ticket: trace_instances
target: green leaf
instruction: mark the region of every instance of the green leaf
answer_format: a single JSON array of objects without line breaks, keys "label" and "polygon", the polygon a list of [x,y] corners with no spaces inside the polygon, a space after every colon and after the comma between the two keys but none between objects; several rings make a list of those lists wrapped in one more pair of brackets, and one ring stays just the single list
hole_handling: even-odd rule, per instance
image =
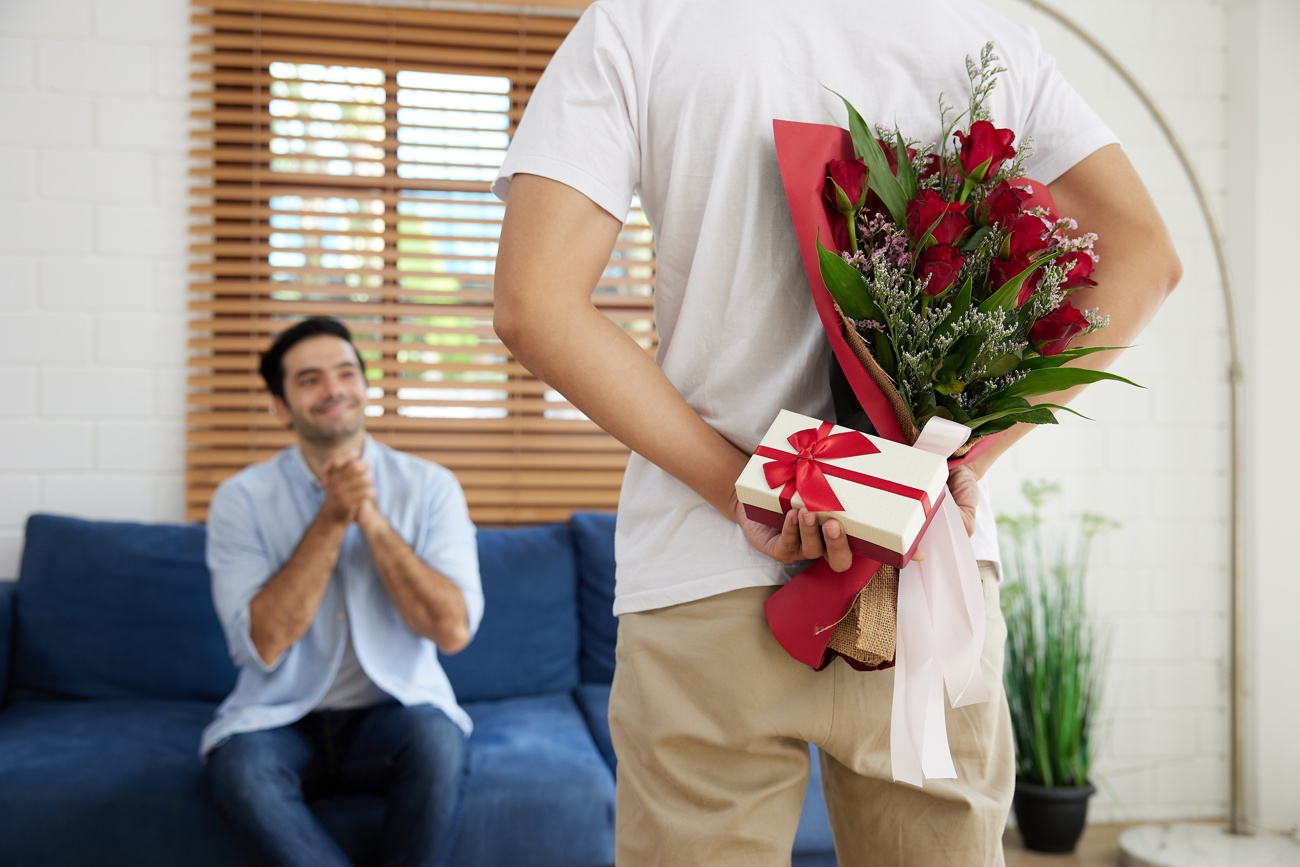
[{"label": "green leaf", "polygon": [[1127,349],[1131,347],[1096,346],[1098,347],[1077,347],[1065,350],[1057,355],[1049,356],[1034,355],[1024,360],[1023,369],[1029,370],[1059,367],[1070,361],[1096,352]]},{"label": "green leaf", "polygon": [[943,320],[935,329],[934,334],[941,337],[947,328],[970,309],[972,300],[973,284],[973,278],[969,275],[955,293],[951,295],[952,301]]},{"label": "green leaf", "polygon": [[842,257],[826,249],[818,238],[816,242],[822,279],[843,313],[850,318],[859,320],[866,319],[883,322],[883,315],[871,297],[864,277],[856,268],[844,261]]},{"label": "green leaf", "polygon": [[984,377],[989,378],[1004,376],[1016,370],[1022,360],[1016,353],[1006,353],[988,364],[985,369]]},{"label": "green leaf", "polygon": [[1004,430],[1018,423],[1043,424],[1057,424],[1056,418],[1047,405],[1038,405],[1026,408],[990,414],[974,420],[969,425],[972,429],[972,436],[989,434]]},{"label": "green leaf", "polygon": [[937,394],[936,397],[939,407],[947,411],[949,418],[962,424],[969,425],[970,419],[969,415],[954,398],[943,394]]},{"label": "green leaf", "polygon": [[1013,418],[1012,425],[1018,421],[1028,421],[1032,423],[1056,423],[1055,420],[1049,421],[1032,421],[1043,416],[1037,411],[1041,409],[1064,411],[1087,420],[1092,419],[1066,406],[1048,403],[1043,403],[1032,405],[1022,399],[1018,399],[1021,405],[1017,407],[1008,407],[998,410],[993,410],[983,415],[972,419],[969,423],[973,430],[983,425],[1005,419]]},{"label": "green leaf", "polygon": [[945,408],[936,406],[932,408],[918,417],[916,423],[918,428],[924,428],[925,424],[932,418],[937,417],[943,418],[949,420],[953,420],[951,412]]},{"label": "green leaf", "polygon": [[887,159],[880,145],[862,117],[845,97],[831,90],[845,104],[849,117],[849,130],[855,147],[855,155],[862,158],[868,169],[868,187],[877,194],[896,223],[901,226],[906,226],[906,203],[908,199],[898,179],[889,169]]},{"label": "green leaf", "polygon": [[891,380],[897,381],[897,364],[891,340],[886,332],[877,331],[872,338],[872,352],[878,364]]},{"label": "green leaf", "polygon": [[1139,387],[1136,383],[1123,377],[1103,371],[1092,370],[1083,368],[1032,369],[1025,377],[1010,386],[1001,393],[1006,396],[1030,397],[1062,391],[1078,386],[1104,380],[1112,380]]},{"label": "green leaf", "polygon": [[897,179],[905,200],[909,200],[915,197],[918,191],[918,182],[907,152],[906,144],[901,134],[896,132],[896,154],[898,166]]},{"label": "green leaf", "polygon": [[968,254],[976,250],[993,231],[992,227],[986,226],[979,229],[970,236],[960,247],[961,252]]},{"label": "green leaf", "polygon": [[968,333],[958,339],[943,360],[943,369],[956,372],[959,378],[966,379],[978,356],[985,336],[979,333]]},{"label": "green leaf", "polygon": [[979,309],[983,312],[990,312],[997,309],[1010,310],[1015,308],[1020,289],[1033,273],[1052,257],[1045,257],[1031,261],[1030,265],[1006,283],[981,303]]}]

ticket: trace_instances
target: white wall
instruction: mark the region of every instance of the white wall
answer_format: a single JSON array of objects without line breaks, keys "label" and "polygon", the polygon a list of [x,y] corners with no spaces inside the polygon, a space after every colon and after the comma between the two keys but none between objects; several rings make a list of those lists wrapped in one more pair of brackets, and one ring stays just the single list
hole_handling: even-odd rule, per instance
[{"label": "white wall", "polygon": [[1300,746],[1294,734],[1300,719],[1300,693],[1293,662],[1300,657],[1300,633],[1294,622],[1300,608],[1300,587],[1293,548],[1300,466],[1292,456],[1295,437],[1287,434],[1300,427],[1300,407],[1291,397],[1294,391],[1295,322],[1300,315],[1299,283],[1287,260],[1300,228],[1294,206],[1295,182],[1280,180],[1292,176],[1288,151],[1300,137],[1300,119],[1294,109],[1295,86],[1300,80],[1300,58],[1294,45],[1300,32],[1300,5],[1291,0],[1253,0],[1236,4],[1229,51],[1243,62],[1232,65],[1230,130],[1250,130],[1250,134],[1233,134],[1231,186],[1255,191],[1254,207],[1234,201],[1230,216],[1234,263],[1242,286],[1250,426],[1247,440],[1251,485],[1247,502],[1251,526],[1247,548],[1248,603],[1247,648],[1252,665],[1247,678],[1251,769],[1255,771],[1248,804],[1266,827],[1300,832]]},{"label": "white wall", "polygon": [[186,161],[188,117],[188,3],[178,0],[0,0],[0,576],[16,576],[23,518],[35,510],[119,518],[175,520],[182,516],[186,274]]},{"label": "white wall", "polygon": [[[188,5],[182,0],[0,0],[0,576],[16,575],[23,517],[36,510],[150,520],[180,520],[182,512],[185,327],[185,178]],[[1000,511],[1017,512],[1020,478],[1053,478],[1064,484],[1068,509],[1105,512],[1125,524],[1096,551],[1092,601],[1112,632],[1112,660],[1094,820],[1211,817],[1226,812],[1227,355],[1214,263],[1193,199],[1153,124],[1135,100],[1081,43],[1018,0],[994,0],[999,9],[1038,26],[1066,72],[1121,136],[1176,235],[1188,276],[1153,327],[1117,369],[1148,386],[1147,391],[1101,386],[1078,402],[1094,422],[1075,420],[1035,434],[1007,461],[996,484]],[[1057,0],[1057,4],[1119,56],[1173,119],[1222,215],[1230,205],[1268,225],[1249,249],[1270,281],[1284,288],[1283,188],[1268,191],[1263,164],[1246,188],[1226,198],[1227,147],[1250,136],[1228,136],[1228,11],[1224,0]],[[1279,542],[1264,538],[1290,514],[1276,508],[1297,480],[1270,464],[1260,469],[1250,504],[1260,519],[1254,562],[1255,604],[1255,732],[1261,744],[1251,774],[1267,795],[1259,810],[1274,827],[1295,824],[1295,746],[1287,750],[1280,719],[1295,720],[1295,691],[1262,690],[1263,679],[1292,684],[1277,661],[1260,659],[1297,635],[1284,616],[1300,607]],[[1261,98],[1285,107],[1287,85],[1299,80],[1285,42],[1299,36],[1291,0],[1252,0],[1267,12],[1248,38],[1274,47],[1260,57]],[[1272,300],[1250,323],[1257,336],[1249,367],[1280,391],[1286,375],[1286,324]],[[1297,122],[1277,114],[1255,148],[1258,159],[1276,166]],[[1260,431],[1252,444],[1281,451],[1279,435]],[[1263,752],[1265,748],[1289,756],[1291,775]],[[1292,294],[1279,302],[1290,312],[1298,304]]]},{"label": "white wall", "polygon": [[[1037,27],[1063,71],[1117,133],[1170,226],[1186,271],[1181,285],[1139,341],[1113,368],[1147,387],[1144,391],[1107,383],[1088,390],[1074,406],[1095,421],[1064,417],[1058,427],[1036,431],[1009,458],[994,484],[999,511],[1019,510],[1018,486],[1023,478],[1049,478],[1063,483],[1063,511],[1104,513],[1123,525],[1099,539],[1089,583],[1090,601],[1109,636],[1110,648],[1096,776],[1101,790],[1089,815],[1094,822],[1224,816],[1228,805],[1227,727],[1228,445],[1227,347],[1217,274],[1206,230],[1190,188],[1157,125],[1119,77],[1076,36],[1021,0],[999,0],[996,7]],[[1187,148],[1215,206],[1222,215],[1226,157],[1224,8],[1212,0],[1189,2],[1096,0],[1087,4],[1052,3],[1113,53],[1155,100]]]}]

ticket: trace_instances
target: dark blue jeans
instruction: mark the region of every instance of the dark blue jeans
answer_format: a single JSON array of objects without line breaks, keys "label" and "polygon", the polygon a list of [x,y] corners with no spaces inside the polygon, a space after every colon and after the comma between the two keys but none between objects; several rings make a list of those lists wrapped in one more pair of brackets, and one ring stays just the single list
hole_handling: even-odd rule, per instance
[{"label": "dark blue jeans", "polygon": [[393,703],[365,709],[317,712],[288,727],[236,735],[211,754],[209,761],[214,795],[218,808],[235,830],[246,850],[259,864],[310,867],[343,867],[350,864],[342,849],[311,813],[309,803],[318,798],[347,793],[369,793],[386,797],[379,863],[388,867],[441,867],[448,859],[459,827],[467,761],[466,739],[460,728],[439,710],[428,705],[408,707]]}]

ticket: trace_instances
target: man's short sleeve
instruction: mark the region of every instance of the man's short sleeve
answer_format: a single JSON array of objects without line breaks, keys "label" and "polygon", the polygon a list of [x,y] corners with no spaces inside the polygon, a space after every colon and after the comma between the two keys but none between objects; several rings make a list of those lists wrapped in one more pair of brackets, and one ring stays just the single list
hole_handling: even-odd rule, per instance
[{"label": "man's short sleeve", "polygon": [[1033,156],[1026,162],[1026,172],[1031,179],[1050,184],[1079,162],[1102,147],[1119,141],[1115,135],[1086,101],[1065,79],[1057,68],[1055,58],[1043,49],[1037,32],[1028,27],[1033,54],[1032,73],[1023,83],[1025,106],[1023,135],[1033,139]]},{"label": "man's short sleeve", "polygon": [[466,607],[468,625],[471,636],[476,633],[484,612],[484,599],[479,571],[476,529],[469,516],[467,504],[462,490],[454,475],[444,468],[439,468],[434,487],[428,500],[426,522],[422,543],[416,553],[428,565],[456,585],[461,591]]},{"label": "man's short sleeve", "polygon": [[246,492],[231,483],[218,486],[210,505],[207,521],[206,561],[211,574],[214,605],[227,640],[232,661],[239,668],[255,666],[265,672],[274,671],[284,659],[284,654],[271,666],[264,662],[252,641],[250,627],[250,603],[277,569],[260,537],[253,509]]},{"label": "man's short sleeve", "polygon": [[626,218],[640,173],[637,96],[633,62],[626,41],[606,12],[598,6],[587,10],[553,57],[533,93],[491,191],[504,201],[514,174],[534,174],[558,181],[580,192],[621,221]]}]

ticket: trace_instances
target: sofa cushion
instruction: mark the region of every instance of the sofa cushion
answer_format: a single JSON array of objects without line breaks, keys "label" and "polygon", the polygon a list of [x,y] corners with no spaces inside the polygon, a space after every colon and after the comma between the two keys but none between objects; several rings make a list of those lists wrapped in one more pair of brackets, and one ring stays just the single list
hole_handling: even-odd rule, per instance
[{"label": "sofa cushion", "polygon": [[156,525],[85,520],[51,515],[33,515],[28,521],[19,581],[12,689],[96,699],[152,698],[186,700],[221,700],[233,688],[235,673],[211,602],[210,580],[204,561],[204,529],[198,525]]},{"label": "sofa cushion", "polygon": [[515,529],[483,529],[478,532],[479,561],[485,600],[485,614],[473,642],[459,654],[441,659],[460,703],[568,691],[578,684],[578,651],[577,576],[572,538],[567,524],[549,524]]},{"label": "sofa cushion", "polygon": [[473,704],[466,707],[474,722],[470,756],[470,785],[466,795],[465,818],[452,860],[454,865],[528,865],[532,867],[558,867],[577,864],[606,865],[614,863],[614,775],[597,750],[572,696],[566,693]]},{"label": "sofa cushion", "polygon": [[617,759],[613,748],[608,713],[609,700],[611,688],[609,684],[597,683],[583,683],[575,692],[575,698],[594,741],[602,756],[612,770],[616,770]]},{"label": "sofa cushion", "polygon": [[[27,700],[0,714],[0,864],[40,864],[44,867],[171,867],[231,867],[246,864],[212,801],[206,771],[197,758],[198,739],[216,706],[207,702]],[[613,863],[614,781],[569,693],[562,693],[467,705],[474,722],[463,830],[450,867],[523,864],[533,867],[582,867]],[[352,796],[315,802],[312,809],[358,865],[372,861],[383,815],[382,803],[374,797]]]},{"label": "sofa cushion", "polygon": [[6,700],[11,659],[13,624],[15,617],[17,584],[13,581],[3,580],[0,584],[0,708]]},{"label": "sofa cushion", "polygon": [[244,863],[211,802],[204,770],[197,757],[198,735],[216,707],[206,702],[23,700],[0,712],[0,836],[0,863],[52,867],[142,867],[146,865],[235,865]]},{"label": "sofa cushion", "polygon": [[575,513],[571,520],[578,560],[579,580],[579,610],[582,634],[580,669],[582,682],[611,683],[613,675],[618,622],[612,611],[615,585],[615,566],[614,543],[615,515],[611,513]]}]

